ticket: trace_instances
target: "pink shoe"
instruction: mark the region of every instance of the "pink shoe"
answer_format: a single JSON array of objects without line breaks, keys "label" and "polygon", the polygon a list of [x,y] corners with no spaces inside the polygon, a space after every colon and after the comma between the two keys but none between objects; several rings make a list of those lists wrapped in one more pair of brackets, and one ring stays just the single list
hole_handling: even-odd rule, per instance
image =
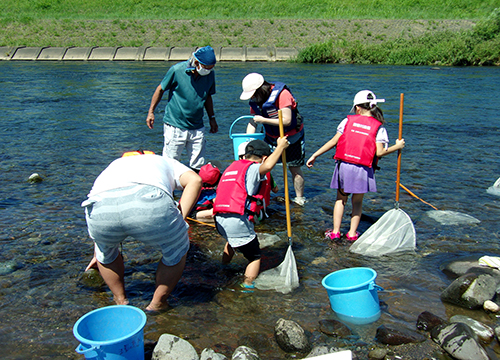
[{"label": "pink shoe", "polygon": [[346,238],[348,241],[353,242],[357,240],[358,240],[358,239],[360,235],[360,233],[356,231],[356,232],[355,236],[351,237],[350,237],[348,233],[346,233]]},{"label": "pink shoe", "polygon": [[330,240],[340,240],[341,236],[340,232],[334,233],[332,229],[329,229],[325,231],[325,237]]}]

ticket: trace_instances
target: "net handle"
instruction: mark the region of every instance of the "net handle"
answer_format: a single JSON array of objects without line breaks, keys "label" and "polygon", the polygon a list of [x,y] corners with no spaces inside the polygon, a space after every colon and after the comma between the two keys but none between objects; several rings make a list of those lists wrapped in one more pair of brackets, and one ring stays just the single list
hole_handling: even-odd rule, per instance
[{"label": "net handle", "polygon": [[[292,245],[292,235],[291,224],[290,203],[288,185],[287,173],[286,158],[286,153],[287,152],[283,151],[282,156],[283,171],[284,185],[285,202],[286,208],[286,212],[287,232],[288,236],[289,244]],[[284,128],[282,114],[282,110],[278,110],[279,124],[280,137],[284,137],[285,133],[284,132]]]},{"label": "net handle", "polygon": [[[401,155],[402,153],[400,148],[398,151],[397,161],[397,165],[396,196],[396,203],[400,202],[399,201],[400,189],[400,185],[401,163]],[[399,140],[403,139],[402,138],[403,122],[404,95],[404,93],[401,93],[400,96],[399,122]]]}]

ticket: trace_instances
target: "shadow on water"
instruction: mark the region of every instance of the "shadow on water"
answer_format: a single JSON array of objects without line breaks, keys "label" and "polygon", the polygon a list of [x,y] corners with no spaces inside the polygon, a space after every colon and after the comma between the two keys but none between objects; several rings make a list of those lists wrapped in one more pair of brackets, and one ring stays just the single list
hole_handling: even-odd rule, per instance
[{"label": "shadow on water", "polygon": [[[329,187],[333,165],[332,154],[323,155],[312,170],[305,169],[307,204],[303,207],[291,206],[293,248],[300,276],[300,287],[288,294],[257,290],[247,294],[238,287],[247,261],[238,255],[227,268],[220,265],[224,243],[213,227],[190,223],[191,246],[185,271],[170,300],[171,310],[148,318],[144,336],[149,348],[165,332],[190,340],[199,353],[208,346],[228,356],[241,344],[252,346],[267,360],[288,358],[273,340],[274,326],[279,317],[297,321],[315,342],[350,347],[373,343],[376,329],[380,324],[400,324],[413,329],[418,315],[425,309],[445,318],[461,312],[493,326],[496,321],[481,311],[468,311],[440,302],[440,292],[452,281],[441,270],[442,264],[461,258],[498,255],[500,199],[485,191],[500,176],[497,153],[500,124],[497,114],[498,100],[490,89],[499,88],[500,70],[496,68],[444,68],[438,71],[422,67],[407,67],[238,63],[217,64],[217,93],[214,98],[220,133],[207,135],[208,159],[219,159],[225,168],[232,162],[232,143],[228,136],[229,126],[237,118],[248,113],[248,105],[238,99],[243,78],[248,72],[259,71],[268,79],[286,81],[297,98],[306,122],[306,151],[308,156],[335,134],[336,126],[348,112],[355,92],[367,88],[387,100],[383,107],[391,143],[397,135],[399,93],[405,93],[404,137],[407,143],[402,159],[402,184],[441,210],[459,211],[481,220],[479,224],[444,226],[426,215],[430,207],[402,191],[399,205],[413,219],[417,233],[416,252],[371,258],[349,253],[349,244],[325,242],[323,232],[331,226],[335,193]],[[84,279],[83,271],[92,255],[81,204],[100,171],[126,150],[141,148],[161,153],[163,103],[158,107],[156,128],[149,130],[144,123],[151,95],[170,64],[133,62],[93,63],[40,62],[34,63],[2,62],[0,85],[2,121],[0,139],[5,148],[0,157],[2,173],[0,180],[0,313],[4,325],[0,327],[4,358],[81,358],[74,350],[78,344],[71,331],[76,320],[91,310],[112,304],[111,295],[98,276]],[[328,338],[319,331],[318,320],[335,318],[320,280],[332,271],[357,266],[371,267],[378,272],[376,283],[385,290],[379,293],[383,312],[381,318],[371,325],[353,326],[355,337],[344,341]],[[131,303],[143,309],[151,298],[159,252],[129,239],[122,244],[126,267],[126,286]],[[365,196],[361,232],[394,206],[396,155],[382,159],[377,176],[378,193]],[[259,232],[279,235],[281,241],[264,249],[262,271],[279,265],[288,246],[284,203],[274,198],[270,207],[272,216],[256,228]],[[282,169],[278,166],[272,173],[281,190],[276,195],[284,197]],[[36,171],[45,181],[30,185],[26,179]],[[347,231],[350,209],[347,204],[342,232]],[[499,354],[498,346],[492,344],[490,350]]]}]

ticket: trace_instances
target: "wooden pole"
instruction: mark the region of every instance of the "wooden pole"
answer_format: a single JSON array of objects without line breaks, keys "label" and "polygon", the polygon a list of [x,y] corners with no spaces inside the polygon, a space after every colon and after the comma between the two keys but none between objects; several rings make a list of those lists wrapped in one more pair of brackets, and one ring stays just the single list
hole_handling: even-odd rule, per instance
[{"label": "wooden pole", "polygon": [[[396,183],[397,181],[396,192],[396,203],[399,203],[400,186],[401,160],[401,153],[402,155],[401,149],[398,150],[397,165],[397,178]],[[403,117],[404,98],[404,94],[402,92],[400,95],[400,101],[399,122],[399,137],[400,141],[402,139]]]},{"label": "wooden pole", "polygon": [[[291,218],[290,211],[290,203],[288,185],[287,175],[286,158],[286,154],[283,150],[282,156],[283,172],[284,184],[285,202],[286,210],[287,232],[290,246],[292,243]],[[282,111],[280,110],[278,111],[279,119],[279,125],[280,137],[284,137],[284,129],[282,115]]]}]

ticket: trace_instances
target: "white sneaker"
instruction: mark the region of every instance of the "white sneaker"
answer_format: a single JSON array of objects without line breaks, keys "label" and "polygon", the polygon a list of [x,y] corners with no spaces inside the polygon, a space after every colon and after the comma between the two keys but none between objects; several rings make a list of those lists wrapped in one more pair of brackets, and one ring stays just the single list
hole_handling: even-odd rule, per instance
[{"label": "white sneaker", "polygon": [[300,206],[304,206],[304,205],[307,201],[305,197],[295,197],[292,201],[298,205]]}]

